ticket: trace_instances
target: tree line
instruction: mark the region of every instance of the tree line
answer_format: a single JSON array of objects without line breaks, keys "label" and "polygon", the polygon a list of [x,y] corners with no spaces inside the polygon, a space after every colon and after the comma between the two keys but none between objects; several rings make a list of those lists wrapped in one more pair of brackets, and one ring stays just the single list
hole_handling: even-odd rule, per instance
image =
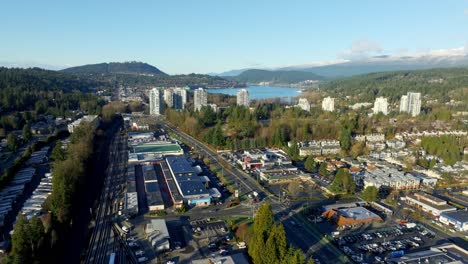
[{"label": "tree line", "polygon": [[93,153],[93,147],[94,129],[91,124],[83,123],[74,130],[66,150],[63,149],[61,144],[56,144],[51,154],[53,179],[52,180],[52,193],[45,202],[43,206],[46,213],[39,217],[33,217],[30,221],[20,214],[17,222],[14,228],[14,234],[12,237],[12,250],[7,259],[7,263],[54,263],[60,255],[60,251],[63,246],[69,239],[68,234],[71,228],[74,209],[78,208],[80,201],[79,193],[84,191],[86,173],[88,169],[87,165]]},{"label": "tree line", "polygon": [[[300,249],[295,249],[287,243],[286,234],[282,224],[275,224],[270,203],[264,203],[259,208],[254,219],[252,234],[251,238],[248,244],[248,252],[254,264],[281,264],[285,263],[290,264],[305,264],[306,262],[304,255]],[[312,264],[313,260],[310,259],[307,263]]]}]

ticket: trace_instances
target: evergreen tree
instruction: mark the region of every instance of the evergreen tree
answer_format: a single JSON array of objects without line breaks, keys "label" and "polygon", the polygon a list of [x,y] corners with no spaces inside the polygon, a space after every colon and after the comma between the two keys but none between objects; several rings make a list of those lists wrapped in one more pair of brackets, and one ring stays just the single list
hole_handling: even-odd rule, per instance
[{"label": "evergreen tree", "polygon": [[313,157],[313,156],[309,155],[311,156],[308,156],[304,164],[305,169],[309,172],[316,172],[316,163]]},{"label": "evergreen tree", "polygon": [[347,127],[343,127],[341,128],[340,137],[340,144],[341,148],[347,151],[350,149],[351,145],[351,133],[350,129],[346,128]]},{"label": "evergreen tree", "polygon": [[31,128],[29,124],[27,124],[23,126],[22,132],[22,136],[24,141],[27,142],[32,138]]},{"label": "evergreen tree", "polygon": [[320,165],[319,170],[319,174],[322,176],[328,175],[330,173],[327,170],[327,166],[326,162],[322,162]]},{"label": "evergreen tree", "polygon": [[365,188],[362,193],[362,197],[365,201],[370,202],[374,202],[378,200],[378,194],[379,190],[374,186],[369,186]]}]

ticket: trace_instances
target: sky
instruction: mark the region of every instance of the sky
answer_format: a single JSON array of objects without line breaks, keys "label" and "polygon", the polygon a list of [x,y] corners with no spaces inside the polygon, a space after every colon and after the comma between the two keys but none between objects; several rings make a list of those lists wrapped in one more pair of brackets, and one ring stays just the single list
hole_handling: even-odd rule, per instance
[{"label": "sky", "polygon": [[151,64],[170,74],[223,72],[228,70],[246,68],[265,68],[309,64],[314,65],[360,59],[377,55],[395,55],[468,53],[468,0],[389,0],[385,1],[365,0],[346,1],[330,0],[325,1],[295,0],[137,0],[87,1],[16,0],[0,2],[0,65],[37,66],[53,69],[104,62],[141,61]]}]

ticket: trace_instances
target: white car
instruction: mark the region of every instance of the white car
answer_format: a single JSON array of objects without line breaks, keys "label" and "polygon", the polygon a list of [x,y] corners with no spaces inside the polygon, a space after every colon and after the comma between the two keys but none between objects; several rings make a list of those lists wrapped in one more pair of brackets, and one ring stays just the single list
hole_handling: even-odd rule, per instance
[{"label": "white car", "polygon": [[146,257],[140,257],[139,259],[138,257],[138,262],[141,263],[146,261],[149,259]]},{"label": "white car", "polygon": [[137,242],[131,241],[133,242],[129,242],[128,245],[128,246],[133,247],[139,247],[139,244]]},{"label": "white car", "polygon": [[139,250],[135,252],[135,255],[138,256],[142,256],[146,253],[143,252],[145,251]]},{"label": "white car", "polygon": [[128,242],[135,241],[136,241],[136,237],[132,236],[134,237],[128,237],[127,240]]}]

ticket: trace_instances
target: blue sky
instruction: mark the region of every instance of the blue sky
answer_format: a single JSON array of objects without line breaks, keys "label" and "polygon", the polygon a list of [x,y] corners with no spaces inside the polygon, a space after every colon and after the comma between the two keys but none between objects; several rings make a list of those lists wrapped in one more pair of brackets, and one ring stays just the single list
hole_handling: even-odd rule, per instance
[{"label": "blue sky", "polygon": [[250,67],[275,67],[357,59],[380,54],[408,55],[429,53],[434,50],[468,53],[468,0],[437,0],[339,1],[211,0],[176,0],[80,1],[16,0],[0,2],[0,64],[37,65],[53,68],[111,61],[143,61],[151,64],[170,74],[195,72],[200,73],[215,72]]}]

